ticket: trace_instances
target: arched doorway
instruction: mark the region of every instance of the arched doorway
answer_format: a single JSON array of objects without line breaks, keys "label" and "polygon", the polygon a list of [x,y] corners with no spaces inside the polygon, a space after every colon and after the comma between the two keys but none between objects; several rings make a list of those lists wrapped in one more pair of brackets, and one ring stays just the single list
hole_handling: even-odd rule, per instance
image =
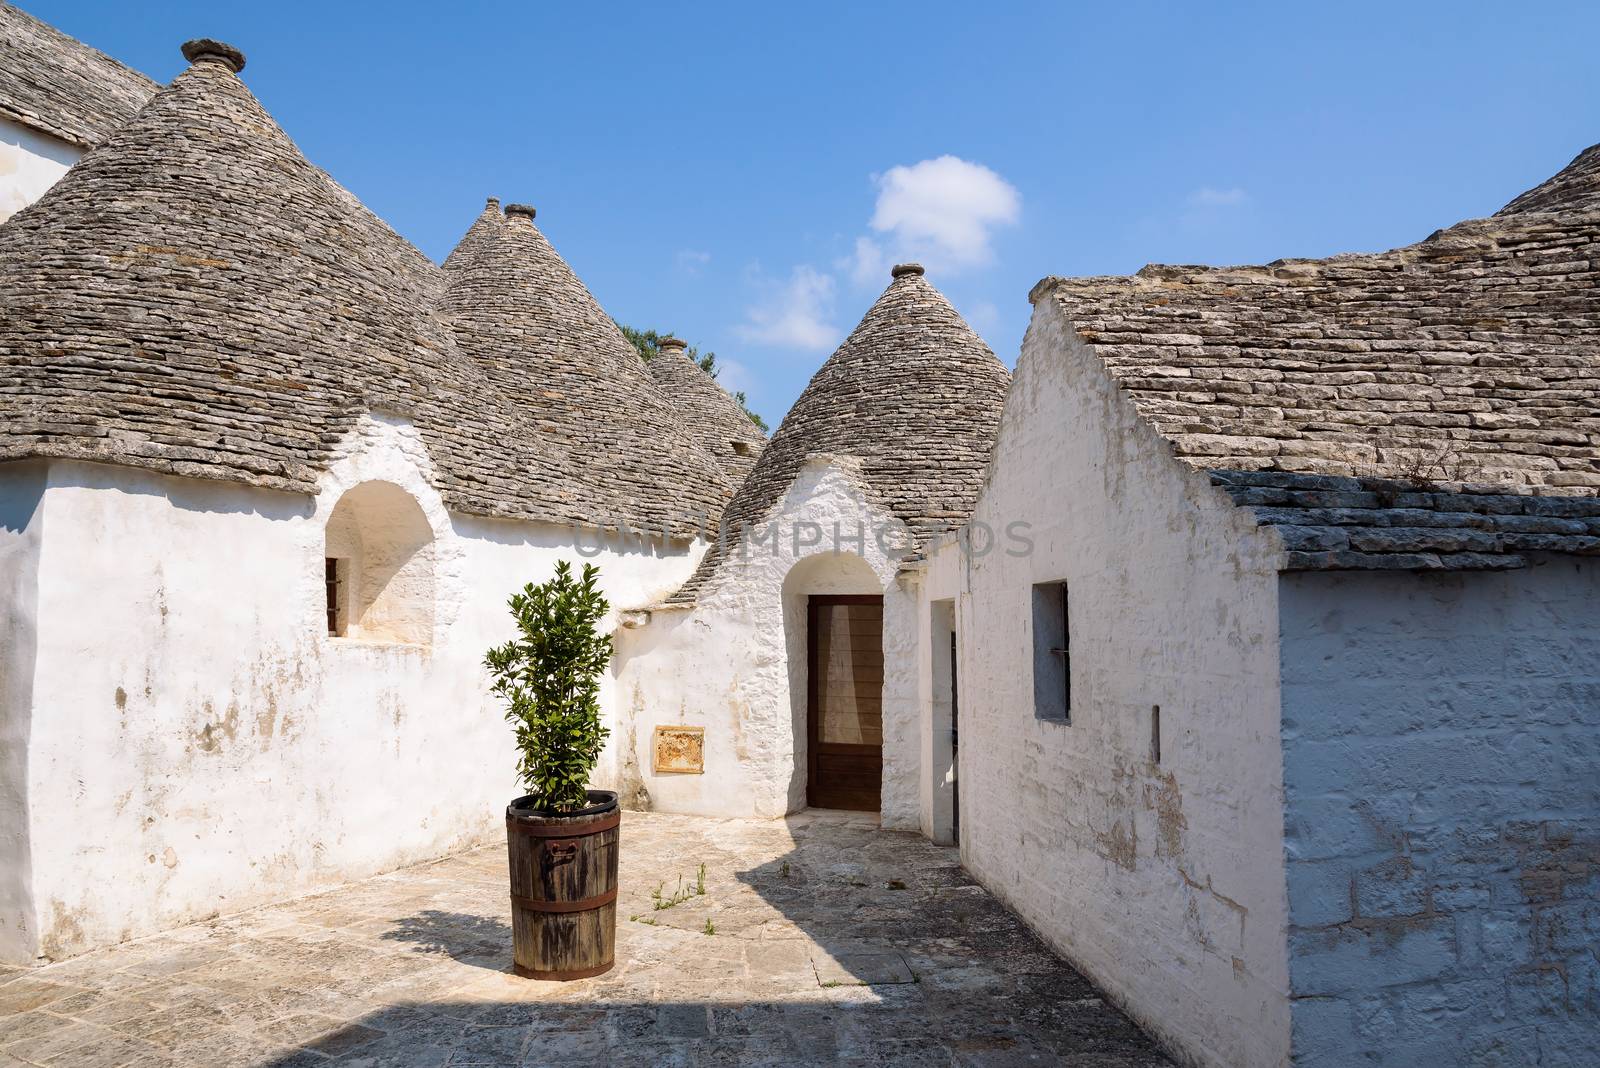
[{"label": "arched doorway", "polygon": [[324,572],[327,588],[327,634],[370,641],[425,645],[432,642],[435,596],[433,533],[418,502],[399,486],[383,481],[366,481],[348,490],[338,501],[326,526]]},{"label": "arched doorway", "polygon": [[870,566],[855,553],[817,553],[798,562],[784,579],[784,592],[792,702],[796,730],[797,786],[806,806],[880,811],[882,767],[883,618],[882,585]]}]

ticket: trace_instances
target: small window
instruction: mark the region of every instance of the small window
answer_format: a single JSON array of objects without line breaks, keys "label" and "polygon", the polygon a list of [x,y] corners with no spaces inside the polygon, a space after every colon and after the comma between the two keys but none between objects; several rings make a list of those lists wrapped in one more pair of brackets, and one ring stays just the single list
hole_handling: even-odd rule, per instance
[{"label": "small window", "polygon": [[1070,722],[1071,694],[1071,677],[1068,588],[1066,582],[1047,582],[1033,585],[1034,692],[1035,712],[1038,719],[1064,723]]},{"label": "small window", "polygon": [[737,455],[742,456],[746,456],[750,455],[750,444],[745,441],[731,441],[733,452]]},{"label": "small window", "polygon": [[336,558],[328,557],[325,561],[325,578],[327,625],[329,636],[342,636],[344,632],[343,628],[345,599],[342,595],[341,561]]}]

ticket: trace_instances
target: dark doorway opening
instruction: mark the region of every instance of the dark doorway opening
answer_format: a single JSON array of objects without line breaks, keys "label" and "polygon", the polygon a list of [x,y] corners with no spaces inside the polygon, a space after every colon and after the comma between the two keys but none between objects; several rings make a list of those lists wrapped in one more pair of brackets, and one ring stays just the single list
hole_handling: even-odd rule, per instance
[{"label": "dark doorway opening", "polygon": [[949,636],[950,678],[950,717],[952,836],[955,843],[960,844],[959,766],[959,734],[958,730],[959,702],[957,636],[953,629]]}]

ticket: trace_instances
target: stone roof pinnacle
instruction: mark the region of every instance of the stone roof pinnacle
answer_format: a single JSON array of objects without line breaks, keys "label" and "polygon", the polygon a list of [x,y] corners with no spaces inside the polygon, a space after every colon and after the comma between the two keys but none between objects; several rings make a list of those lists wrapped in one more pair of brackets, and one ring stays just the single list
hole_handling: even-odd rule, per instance
[{"label": "stone roof pinnacle", "polygon": [[236,74],[241,73],[247,63],[244,54],[238,49],[225,43],[209,38],[196,38],[185,42],[181,47],[182,54],[191,64],[203,61],[212,61],[224,63]]}]

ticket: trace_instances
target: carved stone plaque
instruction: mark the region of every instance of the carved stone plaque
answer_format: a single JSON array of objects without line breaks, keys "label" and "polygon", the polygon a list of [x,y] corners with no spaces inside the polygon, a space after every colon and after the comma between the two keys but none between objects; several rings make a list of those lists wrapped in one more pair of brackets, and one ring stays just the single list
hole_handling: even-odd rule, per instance
[{"label": "carved stone plaque", "polygon": [[685,726],[657,726],[654,730],[654,755],[653,764],[655,773],[678,774],[704,774],[703,740],[705,728]]}]

